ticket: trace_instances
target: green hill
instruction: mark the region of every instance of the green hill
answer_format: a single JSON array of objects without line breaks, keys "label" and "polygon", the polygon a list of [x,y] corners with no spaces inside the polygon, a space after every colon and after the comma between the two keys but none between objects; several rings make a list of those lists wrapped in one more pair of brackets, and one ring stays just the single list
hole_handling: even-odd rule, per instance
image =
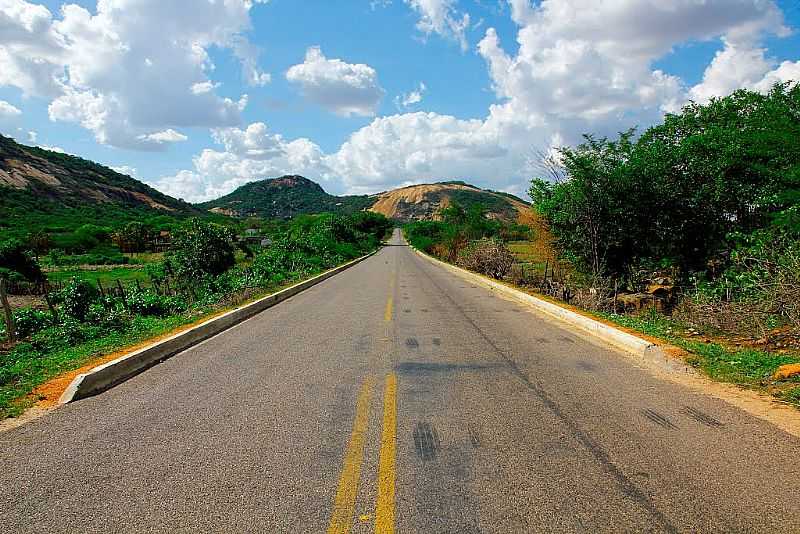
[{"label": "green hill", "polygon": [[66,231],[87,223],[112,227],[118,227],[130,220],[171,220],[204,213],[189,204],[164,194],[131,177],[82,158],[19,144],[12,139],[0,135],[0,232],[3,236],[20,237],[30,232],[41,230],[54,231]]},{"label": "green hill", "polygon": [[336,196],[329,194],[318,184],[301,176],[293,175],[257,181],[245,184],[229,194],[217,199],[197,205],[197,207],[216,213],[237,217],[256,216],[267,218],[287,219],[297,215],[327,212],[342,213],[350,213],[368,208],[374,203],[374,198],[367,196]]}]

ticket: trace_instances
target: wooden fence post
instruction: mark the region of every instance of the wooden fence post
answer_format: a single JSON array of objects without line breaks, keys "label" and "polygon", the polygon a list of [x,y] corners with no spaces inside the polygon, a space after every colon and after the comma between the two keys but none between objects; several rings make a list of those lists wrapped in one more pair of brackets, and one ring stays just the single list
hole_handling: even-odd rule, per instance
[{"label": "wooden fence post", "polygon": [[4,310],[7,335],[8,340],[12,342],[16,341],[15,326],[12,311],[7,298],[6,287],[6,280],[0,277],[0,301]]},{"label": "wooden fence post", "polygon": [[128,309],[128,306],[125,294],[124,289],[119,279],[117,279],[116,281],[119,289],[120,296],[123,302],[124,309]]},{"label": "wooden fence post", "polygon": [[45,282],[44,289],[44,294],[45,300],[52,317],[54,324],[60,323],[58,313],[54,305],[53,305],[49,290],[49,284]]}]

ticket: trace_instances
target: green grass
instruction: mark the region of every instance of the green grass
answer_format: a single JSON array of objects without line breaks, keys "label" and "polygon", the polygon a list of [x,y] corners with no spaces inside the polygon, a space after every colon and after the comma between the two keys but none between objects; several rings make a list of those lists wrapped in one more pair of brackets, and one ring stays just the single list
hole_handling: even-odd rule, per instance
[{"label": "green grass", "polygon": [[131,264],[143,264],[154,263],[160,261],[164,258],[164,252],[142,252],[140,253],[123,253],[124,256],[129,258]]},{"label": "green grass", "polygon": [[0,420],[19,415],[37,399],[27,398],[28,394],[37,386],[58,374],[79,368],[96,357],[114,352],[128,346],[133,345],[168,332],[184,325],[198,320],[203,313],[189,315],[172,316],[164,318],[148,317],[139,317],[134,320],[130,329],[119,333],[114,333],[61,350],[43,354],[34,358],[20,358],[14,362],[6,362],[0,359],[6,375],[15,377],[15,379],[0,386]]},{"label": "green grass", "polygon": [[752,388],[761,389],[775,384],[771,377],[781,365],[800,362],[799,356],[771,353],[747,348],[733,349],[714,342],[706,342],[685,337],[679,334],[686,331],[686,327],[666,317],[653,312],[639,316],[620,315],[603,313],[598,315],[619,325],[662,339],[691,353],[686,361],[715,380],[732,383]]},{"label": "green grass", "polygon": [[793,388],[782,391],[778,394],[776,394],[777,397],[786,402],[796,405],[800,408],[800,387],[793,387]]},{"label": "green grass", "polygon": [[106,287],[111,287],[118,280],[126,285],[134,284],[137,279],[142,286],[150,286],[150,278],[142,268],[134,267],[115,267],[110,269],[99,269],[95,270],[83,269],[71,269],[47,272],[47,277],[52,282],[64,282],[72,278],[76,278],[88,281],[96,285],[98,280]]}]

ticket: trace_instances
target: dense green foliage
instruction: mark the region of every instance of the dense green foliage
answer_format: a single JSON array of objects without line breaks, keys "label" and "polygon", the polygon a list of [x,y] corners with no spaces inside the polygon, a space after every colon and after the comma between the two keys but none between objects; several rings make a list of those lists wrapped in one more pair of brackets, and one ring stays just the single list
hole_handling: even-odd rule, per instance
[{"label": "dense green foliage", "polygon": [[319,184],[300,176],[286,176],[278,178],[258,181],[245,184],[229,194],[215,200],[197,205],[204,209],[219,208],[228,210],[239,216],[257,216],[269,219],[286,219],[305,214],[317,214],[325,212],[348,214],[363,210],[371,206],[373,200],[366,196],[336,196],[326,193]]},{"label": "dense green foliage", "polygon": [[43,275],[37,263],[24,245],[19,241],[14,239],[10,239],[5,241],[0,242],[0,278],[4,278],[13,281],[20,281],[25,280],[33,282],[39,281],[43,279]]},{"label": "dense green foliage", "polygon": [[314,274],[375,249],[393,225],[380,214],[361,212],[350,215],[331,215],[305,216],[274,227],[273,243],[265,250],[256,254],[251,265],[243,264],[234,266],[232,232],[228,229],[200,219],[188,220],[175,234],[175,249],[163,263],[149,263],[146,269],[158,286],[169,279],[173,289],[179,288],[179,294],[159,294],[153,289],[128,288],[125,296],[102,294],[93,283],[77,279],[69,280],[63,289],[53,296],[58,320],[49,313],[26,308],[15,311],[17,335],[24,340],[7,354],[0,353],[0,418],[18,412],[21,406],[14,401],[54,374],[79,365],[93,354],[118,348],[121,344],[142,339],[164,330],[166,325],[185,324],[194,315],[231,301],[232,295],[252,296]]},{"label": "dense green foliage", "polygon": [[169,256],[176,269],[176,273],[180,279],[189,284],[206,275],[219,275],[231,268],[235,264],[234,251],[234,234],[230,229],[216,224],[194,218],[189,220],[175,232],[172,251]]},{"label": "dense green foliage", "polygon": [[579,147],[560,149],[565,179],[554,183],[540,179],[534,180],[530,192],[537,210],[544,215],[562,251],[597,275],[624,275],[637,267],[678,266],[685,273],[705,270],[709,261],[736,247],[736,236],[768,228],[779,232],[797,232],[800,228],[797,211],[800,188],[800,86],[787,84],[774,87],[767,95],[743,90],[704,105],[690,104],[679,114],[667,115],[663,124],[648,129],[636,140],[632,130],[613,140],[588,137]]},{"label": "dense green foliage", "polygon": [[460,203],[454,202],[440,210],[438,219],[417,221],[404,226],[404,234],[409,243],[421,250],[438,256],[448,261],[455,262],[462,250],[471,242],[486,238],[494,238],[504,241],[523,239],[529,236],[530,229],[525,226],[488,218],[483,204],[473,204],[465,209]]}]

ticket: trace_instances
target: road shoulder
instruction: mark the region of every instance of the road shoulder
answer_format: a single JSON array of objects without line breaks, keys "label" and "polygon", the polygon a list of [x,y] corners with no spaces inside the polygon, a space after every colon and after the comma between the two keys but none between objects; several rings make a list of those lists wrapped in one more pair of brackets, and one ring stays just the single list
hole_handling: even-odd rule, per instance
[{"label": "road shoulder", "polygon": [[582,337],[600,346],[613,348],[614,353],[623,356],[655,377],[680,384],[696,392],[712,396],[770,423],[793,436],[800,437],[800,412],[794,408],[776,401],[771,397],[727,383],[717,382],[699,373],[682,359],[686,351],[653,338],[628,330],[598,319],[583,311],[579,311],[541,298],[504,283],[436,259],[410,246],[418,256],[466,280],[478,283],[485,288],[525,307],[538,317],[563,328],[567,326]]}]

